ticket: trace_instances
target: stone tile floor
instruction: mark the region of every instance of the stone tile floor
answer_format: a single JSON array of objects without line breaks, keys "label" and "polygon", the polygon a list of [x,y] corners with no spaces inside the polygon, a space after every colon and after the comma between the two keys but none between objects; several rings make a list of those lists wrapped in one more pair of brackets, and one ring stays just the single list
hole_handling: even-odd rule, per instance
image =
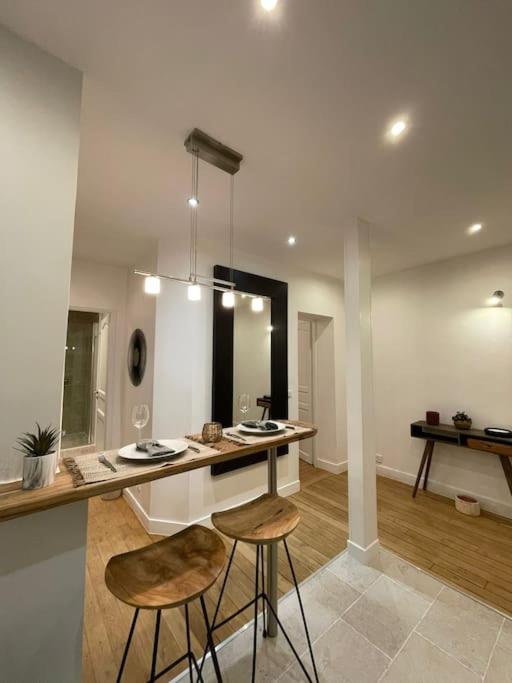
[{"label": "stone tile floor", "polygon": [[[302,585],[301,590],[311,633],[320,680],[331,683],[407,683],[472,683],[478,681],[489,683],[512,683],[512,621],[494,610],[451,588],[387,551],[382,550],[372,567],[363,566],[345,552]],[[282,636],[275,639],[263,639],[260,631],[258,639],[257,681],[287,683],[306,680]],[[218,652],[225,683],[240,683],[251,678],[253,632],[251,623],[225,643]],[[291,593],[280,601],[280,615],[308,671],[311,666],[295,594]],[[211,661],[205,667],[205,683],[216,681]],[[189,680],[187,674],[178,680]]]}]

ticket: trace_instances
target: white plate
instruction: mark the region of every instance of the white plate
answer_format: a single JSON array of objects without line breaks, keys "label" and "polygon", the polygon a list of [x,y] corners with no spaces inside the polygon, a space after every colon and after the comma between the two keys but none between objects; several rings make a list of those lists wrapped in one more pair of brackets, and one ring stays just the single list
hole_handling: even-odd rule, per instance
[{"label": "white plate", "polygon": [[145,451],[137,451],[135,442],[120,449],[118,453],[120,457],[128,460],[139,461],[158,461],[168,459],[173,459],[188,449],[188,444],[182,440],[167,440],[159,439],[158,442],[163,445],[174,450],[176,453],[163,455],[149,456]]},{"label": "white plate", "polygon": [[283,423],[278,422],[274,420],[269,420],[275,423],[278,427],[277,429],[270,431],[264,431],[257,428],[251,428],[243,426],[241,423],[237,426],[238,431],[243,433],[261,436],[269,436],[274,435],[283,431],[287,428]]}]

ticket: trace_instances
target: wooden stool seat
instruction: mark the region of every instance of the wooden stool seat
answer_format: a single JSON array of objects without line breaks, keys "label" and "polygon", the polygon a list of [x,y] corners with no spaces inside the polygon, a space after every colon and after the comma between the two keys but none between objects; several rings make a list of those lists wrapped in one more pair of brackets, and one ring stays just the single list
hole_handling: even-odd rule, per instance
[{"label": "wooden stool seat", "polygon": [[176,607],[186,604],[200,596],[211,587],[222,571],[226,560],[226,552],[224,544],[217,534],[207,528],[197,525],[193,525],[175,535],[139,549],[112,557],[106,566],[105,579],[109,590],[120,600],[136,608],[151,609],[164,609]]},{"label": "wooden stool seat", "polygon": [[216,529],[230,538],[252,544],[262,545],[276,542],[285,539],[297,526],[300,520],[300,514],[295,505],[287,499],[277,495],[265,494],[253,501],[225,511],[213,513],[211,519]]}]

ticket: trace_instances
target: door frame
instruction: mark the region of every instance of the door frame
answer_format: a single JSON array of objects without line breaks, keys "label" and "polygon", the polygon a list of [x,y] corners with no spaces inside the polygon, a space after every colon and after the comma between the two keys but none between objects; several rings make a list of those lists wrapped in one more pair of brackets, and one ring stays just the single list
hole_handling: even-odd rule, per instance
[{"label": "door frame", "polygon": [[[118,322],[118,313],[109,309],[81,306],[70,306],[69,311],[87,312],[110,316],[109,327],[109,335],[107,357],[107,393],[106,410],[105,433],[105,450],[110,450],[112,447],[115,400],[115,394],[114,390],[115,382],[115,363],[116,359],[115,350],[117,341],[116,337],[116,333]],[[96,384],[97,360],[95,347],[93,354],[94,370],[94,384]],[[94,398],[91,394],[91,414],[95,404]],[[96,391],[94,386],[92,392]],[[95,412],[94,414],[94,423],[95,421]]]},{"label": "door frame", "polygon": [[[317,371],[317,357],[315,341],[316,331],[316,321],[314,316],[299,312],[297,319],[297,336],[298,334],[298,326],[300,321],[307,321],[310,326],[311,369],[311,412],[312,422],[315,423],[316,408],[318,388],[316,379]],[[311,465],[316,468],[316,447],[315,449],[316,439],[311,439]],[[297,374],[300,361],[300,347],[297,343]],[[297,395],[297,402],[299,398]]]}]

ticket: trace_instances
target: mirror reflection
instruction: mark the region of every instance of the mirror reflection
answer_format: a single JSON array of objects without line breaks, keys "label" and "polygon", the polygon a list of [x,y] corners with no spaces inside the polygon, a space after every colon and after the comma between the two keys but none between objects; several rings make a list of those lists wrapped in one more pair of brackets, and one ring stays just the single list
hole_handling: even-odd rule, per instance
[{"label": "mirror reflection", "polygon": [[233,395],[233,424],[237,424],[243,420],[257,420],[270,417],[271,367],[271,301],[267,299],[259,299],[263,304],[256,309],[250,303],[254,300],[249,297],[237,297],[236,305],[234,311],[234,337],[233,356],[234,360]]}]

